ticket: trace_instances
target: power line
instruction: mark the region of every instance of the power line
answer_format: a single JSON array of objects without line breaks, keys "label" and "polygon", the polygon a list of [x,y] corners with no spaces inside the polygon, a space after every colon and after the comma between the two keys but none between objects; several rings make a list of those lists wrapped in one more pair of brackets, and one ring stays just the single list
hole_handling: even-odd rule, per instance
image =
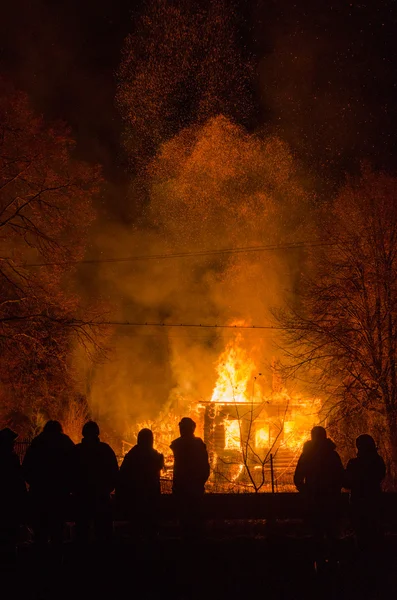
[{"label": "power line", "polygon": [[234,254],[267,251],[288,250],[335,245],[335,243],[315,242],[296,242],[296,243],[241,247],[233,248],[228,248],[213,250],[207,250],[192,252],[167,253],[157,254],[137,255],[128,257],[88,259],[64,261],[41,263],[28,263],[23,266],[28,267],[59,266],[65,265],[80,264],[92,264],[115,263],[132,262],[146,260],[159,260],[179,258],[185,258],[207,256],[227,254]]},{"label": "power line", "polygon": [[90,324],[101,326],[106,325],[123,326],[140,327],[149,327],[172,328],[180,328],[223,329],[256,330],[261,330],[265,329],[272,330],[286,330],[289,328],[269,325],[245,325],[217,324],[204,324],[182,323],[135,322],[125,321],[97,321]]}]

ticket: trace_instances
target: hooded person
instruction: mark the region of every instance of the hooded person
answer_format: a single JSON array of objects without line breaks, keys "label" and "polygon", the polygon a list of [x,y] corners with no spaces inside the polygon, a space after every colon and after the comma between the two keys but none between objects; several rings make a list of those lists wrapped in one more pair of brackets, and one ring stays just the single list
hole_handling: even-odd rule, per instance
[{"label": "hooded person", "polygon": [[109,541],[112,534],[112,518],[111,495],[116,486],[118,475],[118,464],[116,456],[112,448],[106,443],[101,441],[99,427],[95,421],[88,421],[82,428],[82,441],[75,446],[73,454],[73,493],[75,501],[76,517],[76,531],[79,541],[88,541],[92,526],[96,538],[101,541]]},{"label": "hooded person", "polygon": [[41,433],[33,439],[26,452],[22,465],[26,482],[29,486],[29,493],[32,515],[32,523],[35,541],[45,543],[49,541],[59,544],[62,540],[63,532],[71,489],[71,462],[74,443],[63,431],[61,423],[51,419],[45,425]]},{"label": "hooded person", "polygon": [[144,428],[138,432],[137,443],[125,456],[121,465],[116,490],[116,496],[119,507],[126,513],[135,532],[153,534],[157,529],[157,516],[158,500],[161,493],[160,482],[160,474],[164,466],[164,456],[153,448],[154,438],[151,429]]},{"label": "hooded person", "polygon": [[17,539],[18,531],[20,524],[24,521],[24,517],[26,498],[26,487],[19,458],[14,450],[14,443],[19,435],[7,427],[0,431],[0,542],[1,546],[15,546]]},{"label": "hooded person", "polygon": [[170,446],[174,456],[173,481],[172,493],[176,497],[183,534],[186,539],[194,539],[200,536],[202,527],[201,504],[205,489],[205,484],[210,474],[210,466],[206,446],[202,439],[194,435],[196,424],[190,417],[183,417],[179,423],[180,437],[174,440]]},{"label": "hooded person", "polygon": [[386,473],[386,468],[384,460],[378,453],[374,439],[369,434],[363,434],[356,438],[357,457],[349,460],[346,470],[346,483],[345,487],[351,490],[350,498],[352,521],[355,530],[358,543],[362,544],[367,543],[372,544],[380,534],[381,501],[382,493],[381,485]]}]

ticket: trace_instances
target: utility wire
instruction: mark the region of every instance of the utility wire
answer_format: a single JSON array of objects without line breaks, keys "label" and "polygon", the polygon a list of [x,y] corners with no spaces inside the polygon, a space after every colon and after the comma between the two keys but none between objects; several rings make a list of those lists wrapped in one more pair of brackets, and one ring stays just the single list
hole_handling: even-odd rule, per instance
[{"label": "utility wire", "polygon": [[296,242],[296,243],[241,247],[233,248],[228,248],[213,250],[207,250],[192,252],[167,253],[157,254],[137,255],[128,257],[88,259],[53,262],[39,263],[26,263],[24,267],[58,266],[76,264],[87,264],[118,263],[139,261],[146,260],[159,260],[179,258],[185,258],[207,256],[245,253],[267,251],[285,250],[316,247],[336,245],[335,243],[313,242]]},{"label": "utility wire", "polygon": [[176,328],[196,328],[231,329],[260,330],[264,329],[275,330],[286,330],[289,328],[269,325],[268,326],[262,325],[251,325],[205,324],[179,323],[144,322],[116,321],[95,321],[89,324],[96,326],[110,325],[119,326],[144,327]]}]

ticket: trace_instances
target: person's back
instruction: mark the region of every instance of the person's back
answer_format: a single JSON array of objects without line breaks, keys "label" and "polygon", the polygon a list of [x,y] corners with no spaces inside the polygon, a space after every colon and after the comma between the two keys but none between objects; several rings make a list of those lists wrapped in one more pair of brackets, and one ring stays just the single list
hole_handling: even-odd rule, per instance
[{"label": "person's back", "polygon": [[386,468],[383,458],[379,455],[374,441],[371,436],[365,434],[358,437],[356,441],[356,445],[358,450],[357,457],[349,460],[346,470],[346,485],[351,491],[351,498],[352,502],[367,501],[377,501],[381,494],[381,484],[386,474]]},{"label": "person's back", "polygon": [[180,519],[183,531],[185,539],[195,539],[201,535],[202,527],[201,502],[205,489],[205,485],[210,473],[210,468],[206,446],[202,440],[194,435],[196,425],[192,419],[184,417],[179,424],[181,436],[172,442],[171,446],[174,456],[173,483],[172,493],[178,499]]},{"label": "person's back", "polygon": [[31,501],[32,515],[32,523],[36,541],[45,542],[50,538],[54,543],[60,543],[62,536],[62,532],[68,508],[68,500],[71,489],[71,463],[74,444],[68,436],[63,433],[61,424],[57,421],[48,421],[41,432],[31,443],[25,455],[22,466],[26,482],[29,484],[29,496]]},{"label": "person's back", "polygon": [[172,442],[171,446],[174,456],[173,485],[173,492],[179,494],[200,494],[204,493],[204,487],[209,475],[209,469],[208,454],[204,443],[201,438],[195,437],[185,437],[181,436]]},{"label": "person's back", "polygon": [[70,490],[71,466],[71,454],[73,450],[74,444],[70,438],[63,432],[60,423],[56,421],[48,421],[42,432],[33,439],[26,452],[23,462],[23,469],[25,477],[32,493],[47,496],[68,494]]},{"label": "person's back", "polygon": [[311,440],[305,443],[294,474],[294,482],[303,499],[303,506],[306,516],[305,520],[314,535],[315,547],[315,559],[316,569],[322,569],[333,562],[336,540],[338,532],[338,520],[339,502],[344,481],[344,469],[335,445],[327,436],[324,427],[317,426],[311,430]]},{"label": "person's back", "polygon": [[125,456],[120,468],[118,488],[120,494],[126,496],[129,500],[151,498],[160,495],[160,475],[161,471],[164,467],[164,458],[162,454],[156,451],[153,447],[153,434],[149,429],[144,429],[139,432],[137,443]]},{"label": "person's back", "polygon": [[117,459],[111,447],[104,442],[84,439],[82,442],[76,445],[74,453],[74,491],[76,494],[90,498],[108,497],[115,488],[118,467],[117,463]]},{"label": "person's back", "polygon": [[356,439],[357,457],[349,460],[346,470],[346,487],[351,490],[351,501],[353,525],[359,542],[372,544],[379,535],[380,531],[381,499],[382,492],[381,485],[386,473],[386,467],[383,458],[378,454],[375,442],[369,434],[363,434]]},{"label": "person's back", "polygon": [[18,457],[14,450],[14,441],[19,436],[9,428],[5,428],[0,431],[0,542],[15,545],[18,529],[24,517],[26,497],[26,487],[20,462]]},{"label": "person's back", "polygon": [[332,498],[340,494],[344,479],[344,471],[343,466],[335,445],[330,439],[326,437],[325,430],[321,427],[314,427],[312,433],[312,439],[304,444],[303,451],[298,461],[294,476],[294,482],[298,490],[313,500],[317,499],[322,502],[324,498]]},{"label": "person's back", "polygon": [[152,538],[158,533],[158,502],[161,494],[160,481],[160,474],[164,466],[164,456],[153,448],[153,432],[148,429],[142,429],[138,434],[137,444],[125,455],[120,470],[116,494],[118,506],[129,519],[131,535],[139,535]]},{"label": "person's back", "polygon": [[73,456],[73,492],[77,504],[76,509],[77,513],[76,522],[79,537],[86,539],[92,521],[100,538],[109,537],[111,530],[111,513],[110,496],[116,485],[118,473],[118,465],[116,456],[113,449],[106,443],[99,440],[99,427],[95,422],[89,421],[83,426],[83,441],[75,446]]}]

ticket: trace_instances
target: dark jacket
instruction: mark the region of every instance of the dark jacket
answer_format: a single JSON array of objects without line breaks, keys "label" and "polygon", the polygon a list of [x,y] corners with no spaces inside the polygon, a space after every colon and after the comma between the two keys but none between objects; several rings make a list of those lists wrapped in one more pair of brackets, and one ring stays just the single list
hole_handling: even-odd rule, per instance
[{"label": "dark jacket", "polygon": [[171,448],[174,455],[173,484],[173,493],[182,494],[190,494],[194,495],[203,493],[205,484],[210,474],[210,468],[206,446],[201,438],[193,436],[184,436],[178,438],[171,443]]},{"label": "dark jacket", "polygon": [[11,522],[20,521],[25,507],[26,497],[26,487],[22,470],[18,456],[11,448],[0,448],[0,524],[5,525]]},{"label": "dark jacket", "polygon": [[386,474],[386,468],[383,458],[376,452],[360,455],[355,458],[349,460],[346,470],[346,487],[351,490],[351,502],[379,500],[381,493],[381,483]]},{"label": "dark jacket", "polygon": [[135,445],[124,457],[120,470],[117,489],[117,495],[121,498],[125,497],[130,499],[149,498],[160,494],[160,473],[164,466],[164,456],[154,449]]},{"label": "dark jacket", "polygon": [[98,439],[90,440],[83,438],[82,442],[76,445],[73,452],[73,469],[74,473],[73,482],[73,491],[75,495],[81,498],[93,499],[107,499],[116,486],[118,474],[118,465],[116,456],[112,448],[107,443],[102,442]]},{"label": "dark jacket", "polygon": [[344,469],[339,455],[336,451],[336,445],[329,439],[327,438],[318,442],[309,441],[304,444],[303,451],[298,461],[294,476],[294,482],[297,489],[308,497],[313,499],[318,498],[331,497],[340,494],[344,481]]},{"label": "dark jacket", "polygon": [[71,462],[74,445],[72,441],[66,434],[60,433],[50,433],[42,432],[33,440],[28,448],[22,465],[25,478],[30,487],[30,491],[34,494],[46,496],[47,497],[55,495],[66,495],[70,493],[71,489]]}]

